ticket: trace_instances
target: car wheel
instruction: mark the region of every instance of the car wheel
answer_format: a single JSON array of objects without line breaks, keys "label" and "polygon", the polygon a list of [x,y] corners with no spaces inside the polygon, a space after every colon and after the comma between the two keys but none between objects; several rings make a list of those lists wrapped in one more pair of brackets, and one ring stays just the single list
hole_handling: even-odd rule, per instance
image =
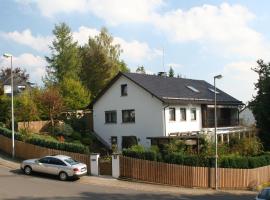
[{"label": "car wheel", "polygon": [[32,168],[29,166],[25,166],[24,168],[24,172],[26,175],[30,175],[32,172]]},{"label": "car wheel", "polygon": [[59,174],[59,178],[62,182],[63,181],[67,180],[68,177],[66,173],[64,172],[60,172]]}]

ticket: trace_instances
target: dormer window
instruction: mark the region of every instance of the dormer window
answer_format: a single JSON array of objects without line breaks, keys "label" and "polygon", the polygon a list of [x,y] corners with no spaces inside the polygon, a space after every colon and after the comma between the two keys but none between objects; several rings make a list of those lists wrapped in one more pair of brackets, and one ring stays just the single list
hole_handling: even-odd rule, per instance
[{"label": "dormer window", "polygon": [[121,87],[121,96],[127,96],[127,84],[122,84]]}]

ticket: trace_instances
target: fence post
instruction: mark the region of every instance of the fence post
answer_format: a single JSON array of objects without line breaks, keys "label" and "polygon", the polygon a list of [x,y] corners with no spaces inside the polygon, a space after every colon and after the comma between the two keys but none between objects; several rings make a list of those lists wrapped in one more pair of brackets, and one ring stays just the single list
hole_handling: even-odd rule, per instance
[{"label": "fence post", "polygon": [[90,154],[90,159],[91,165],[90,163],[91,171],[91,175],[98,176],[99,174],[99,158],[100,154],[98,153],[94,153]]},{"label": "fence post", "polygon": [[112,177],[115,178],[119,178],[120,174],[120,154],[116,153],[115,152],[112,156]]}]

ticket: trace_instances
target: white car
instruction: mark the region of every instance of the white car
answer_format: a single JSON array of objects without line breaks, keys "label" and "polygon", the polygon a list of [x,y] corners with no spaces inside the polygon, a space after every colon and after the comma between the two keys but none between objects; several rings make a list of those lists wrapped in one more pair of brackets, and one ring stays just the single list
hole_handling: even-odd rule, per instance
[{"label": "white car", "polygon": [[256,200],[270,200],[270,187],[266,187],[268,188],[263,188],[265,189],[261,190],[259,194],[257,195]]},{"label": "white car", "polygon": [[84,175],[87,174],[87,168],[86,164],[80,163],[76,161],[70,157],[63,155],[56,155],[54,156],[48,156],[38,159],[34,159],[24,160],[21,164],[21,168],[24,172],[25,174],[29,175],[33,172],[31,171],[55,175],[59,176],[59,179],[63,181],[66,180],[71,177],[79,177]]}]

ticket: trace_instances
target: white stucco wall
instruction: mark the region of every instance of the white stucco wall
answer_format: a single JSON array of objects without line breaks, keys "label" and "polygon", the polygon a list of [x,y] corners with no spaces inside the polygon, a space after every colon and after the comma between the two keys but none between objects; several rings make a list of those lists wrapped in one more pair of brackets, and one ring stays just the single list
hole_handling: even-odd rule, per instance
[{"label": "white stucco wall", "polygon": [[[95,103],[93,107],[93,111],[94,131],[106,141],[111,145],[111,136],[117,136],[118,143],[118,147],[121,148],[122,140],[121,142],[122,136],[136,136],[140,139],[139,143],[145,146],[150,146],[150,140],[146,139],[146,137],[157,136],[164,136],[163,117],[163,106],[160,100],[154,97],[139,86],[134,83],[128,79],[122,76],[118,79],[104,95]],[[126,109],[135,109],[135,123],[122,123],[122,110]],[[112,110],[117,110],[117,124],[105,124],[105,111],[109,111]],[[121,84],[127,84],[127,89],[129,95],[121,97]]]},{"label": "white stucco wall", "polygon": [[[196,131],[200,131],[202,128],[202,122],[201,109],[201,105],[196,105],[188,104],[186,105],[171,105],[168,107],[167,107],[165,111],[166,115],[166,135],[169,135],[169,133],[180,132]],[[169,118],[169,108],[175,108],[175,121],[170,121]],[[186,121],[181,121],[180,118],[180,108],[186,108]],[[191,120],[191,110],[192,108],[196,108],[196,120]]]}]

